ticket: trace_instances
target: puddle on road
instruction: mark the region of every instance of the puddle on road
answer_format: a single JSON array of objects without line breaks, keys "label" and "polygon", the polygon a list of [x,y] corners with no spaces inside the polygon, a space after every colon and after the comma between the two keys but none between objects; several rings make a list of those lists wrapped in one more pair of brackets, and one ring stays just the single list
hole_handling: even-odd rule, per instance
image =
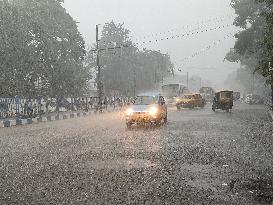
[{"label": "puddle on road", "polygon": [[88,170],[128,170],[142,168],[148,168],[155,167],[158,165],[149,160],[139,159],[127,159],[119,158],[121,159],[117,159],[101,160],[96,160],[88,162],[82,165],[79,167]]}]

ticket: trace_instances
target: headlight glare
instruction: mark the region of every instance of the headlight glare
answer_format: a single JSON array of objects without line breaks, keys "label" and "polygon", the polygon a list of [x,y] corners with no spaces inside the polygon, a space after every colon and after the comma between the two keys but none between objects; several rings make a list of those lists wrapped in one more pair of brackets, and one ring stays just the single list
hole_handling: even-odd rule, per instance
[{"label": "headlight glare", "polygon": [[153,116],[157,114],[158,110],[156,107],[152,107],[151,109],[150,107],[149,114]]},{"label": "headlight glare", "polygon": [[128,115],[132,115],[134,111],[132,108],[128,108],[126,111],[127,116]]}]

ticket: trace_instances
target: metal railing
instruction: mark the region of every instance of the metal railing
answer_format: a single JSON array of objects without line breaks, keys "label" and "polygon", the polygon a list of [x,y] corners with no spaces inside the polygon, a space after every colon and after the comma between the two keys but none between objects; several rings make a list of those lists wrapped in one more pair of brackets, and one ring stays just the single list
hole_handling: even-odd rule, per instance
[{"label": "metal railing", "polygon": [[[41,98],[33,99],[26,99],[16,97],[18,98],[0,98],[0,120],[10,119],[18,117],[23,119],[26,118],[34,118],[39,116],[48,115],[52,113],[64,112],[75,111],[99,111],[98,97],[71,98],[64,98],[58,102],[56,99],[45,99]],[[102,105],[103,110],[117,110],[127,105],[130,101],[130,97],[107,97],[102,100]]]}]

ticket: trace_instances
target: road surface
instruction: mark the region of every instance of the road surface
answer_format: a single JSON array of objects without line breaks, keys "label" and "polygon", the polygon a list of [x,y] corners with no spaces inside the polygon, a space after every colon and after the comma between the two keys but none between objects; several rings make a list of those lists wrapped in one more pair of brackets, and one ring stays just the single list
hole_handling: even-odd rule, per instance
[{"label": "road surface", "polygon": [[0,204],[169,204],[270,204],[273,200],[273,130],[265,107],[237,104],[231,114],[220,111],[213,113],[209,106],[204,109],[186,110],[177,111],[173,109],[169,110],[169,122],[161,127],[153,129],[134,129],[130,131],[126,130],[123,112],[89,116],[82,118],[10,128],[0,129]]}]

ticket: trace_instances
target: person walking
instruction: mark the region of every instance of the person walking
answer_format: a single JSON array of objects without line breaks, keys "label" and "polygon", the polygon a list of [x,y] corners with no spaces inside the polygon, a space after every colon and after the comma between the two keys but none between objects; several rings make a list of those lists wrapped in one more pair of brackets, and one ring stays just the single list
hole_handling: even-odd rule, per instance
[{"label": "person walking", "polygon": [[27,114],[28,104],[26,99],[26,102],[24,104],[24,115],[26,115]]},{"label": "person walking", "polygon": [[36,102],[34,102],[33,109],[33,116],[36,116],[37,114],[37,106]]},{"label": "person walking", "polygon": [[45,110],[46,114],[48,114],[49,110],[49,106],[50,102],[48,98],[45,104],[46,112]]}]

